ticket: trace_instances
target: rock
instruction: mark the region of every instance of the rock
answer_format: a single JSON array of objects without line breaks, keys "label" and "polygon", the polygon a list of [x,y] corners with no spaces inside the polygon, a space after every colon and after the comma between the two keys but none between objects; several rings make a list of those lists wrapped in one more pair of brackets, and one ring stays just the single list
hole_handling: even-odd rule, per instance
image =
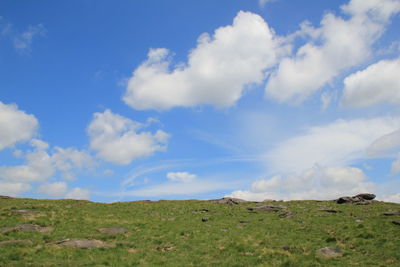
[{"label": "rock", "polygon": [[400,211],[391,211],[389,212],[385,212],[384,215],[387,216],[399,216],[400,215]]},{"label": "rock", "polygon": [[0,195],[0,199],[10,199],[13,197],[2,195]]},{"label": "rock", "polygon": [[97,230],[103,233],[114,235],[117,234],[121,234],[127,232],[127,229],[126,228],[118,227],[112,227],[108,228],[100,228]]},{"label": "rock", "polygon": [[252,222],[245,220],[244,220],[240,220],[239,223],[244,224],[248,224]]},{"label": "rock", "polygon": [[225,197],[221,199],[213,199],[208,201],[222,204],[231,204],[229,205],[247,203],[250,201],[243,200],[243,199],[227,197]]},{"label": "rock", "polygon": [[376,195],[369,193],[361,193],[363,194],[359,194],[353,197],[358,197],[363,199],[366,200],[371,200],[375,199]]},{"label": "rock", "polygon": [[42,232],[43,233],[52,231],[54,228],[49,226],[45,227],[40,226],[31,224],[21,224],[21,225],[5,227],[4,228],[0,228],[0,232],[5,232],[15,230],[27,231],[31,231]]},{"label": "rock", "polygon": [[200,220],[202,220],[202,222],[207,222],[209,219],[210,218],[204,217]]},{"label": "rock", "polygon": [[287,251],[288,249],[289,251],[290,247],[289,245],[286,245],[282,246],[282,249]]},{"label": "rock", "polygon": [[400,226],[400,221],[392,221],[393,224],[398,225]]},{"label": "rock", "polygon": [[32,246],[33,244],[31,240],[9,240],[5,241],[1,241],[0,243],[0,246],[11,245],[15,244],[28,246]]},{"label": "rock", "polygon": [[169,252],[175,250],[176,247],[174,246],[167,246],[163,247],[157,247],[156,250],[163,252]]},{"label": "rock", "polygon": [[336,203],[341,204],[348,204],[363,205],[367,205],[372,203],[372,201],[375,197],[375,195],[374,194],[364,193],[363,194],[359,194],[355,196],[350,197],[346,196],[347,197],[341,197],[336,200],[335,199]]},{"label": "rock", "polygon": [[327,258],[333,258],[340,257],[344,254],[343,253],[339,248],[325,247],[320,249],[319,249],[315,252],[320,255]]},{"label": "rock", "polygon": [[84,249],[103,248],[111,248],[116,246],[112,245],[111,245],[104,242],[100,240],[80,239],[66,239],[58,242],[57,243],[58,245],[67,247]]},{"label": "rock", "polygon": [[286,211],[278,215],[279,218],[292,218],[294,215],[295,214],[289,211]]},{"label": "rock", "polygon": [[340,213],[342,212],[334,209],[321,209],[318,211],[322,211],[330,213]]},{"label": "rock", "polygon": [[272,212],[276,212],[286,208],[287,207],[281,206],[265,205],[261,205],[263,206],[259,206],[247,208],[248,210],[253,211],[259,211]]},{"label": "rock", "polygon": [[23,214],[26,214],[37,213],[39,212],[35,210],[25,209],[14,209],[12,210],[11,211],[11,212]]}]

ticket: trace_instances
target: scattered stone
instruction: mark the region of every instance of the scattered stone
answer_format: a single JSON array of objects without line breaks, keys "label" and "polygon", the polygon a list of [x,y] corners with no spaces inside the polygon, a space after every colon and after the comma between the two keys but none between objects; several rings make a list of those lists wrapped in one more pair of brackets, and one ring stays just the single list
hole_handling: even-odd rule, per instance
[{"label": "scattered stone", "polygon": [[65,239],[58,242],[57,243],[58,245],[67,247],[83,249],[103,248],[111,248],[116,246],[112,245],[111,245],[104,242],[100,240],[79,239]]},{"label": "scattered stone", "polygon": [[11,211],[11,212],[23,214],[26,214],[37,213],[39,212],[35,210],[25,209],[14,209],[12,210]]},{"label": "scattered stone", "polygon": [[400,226],[400,221],[392,221],[393,224],[398,225]]},{"label": "scattered stone", "polygon": [[343,253],[339,248],[325,247],[320,249],[319,249],[315,252],[318,252],[316,253],[327,258],[333,258],[340,257],[344,254]]},{"label": "scattered stone", "polygon": [[240,220],[239,223],[246,224],[252,223],[250,221],[244,220]]},{"label": "scattered stone", "polygon": [[172,218],[161,218],[161,221],[174,221],[177,219],[174,217],[170,217]]},{"label": "scattered stone", "polygon": [[351,197],[341,197],[338,199],[334,201],[339,204],[347,204],[366,205],[371,204],[373,199],[375,198],[375,196],[374,194],[364,193],[363,194],[359,194],[355,196]]},{"label": "scattered stone", "polygon": [[168,252],[172,251],[177,247],[173,246],[167,246],[163,247],[157,247],[156,250],[163,252]]},{"label": "scattered stone", "polygon": [[136,253],[140,250],[132,248],[130,249],[128,249],[128,253]]},{"label": "scattered stone", "polygon": [[208,217],[204,217],[200,220],[202,220],[202,222],[206,222],[210,219]]},{"label": "scattered stone", "polygon": [[250,201],[243,200],[243,199],[227,197],[225,197],[221,199],[213,199],[208,201],[213,202],[221,204],[226,204],[235,205],[244,203],[248,203]]},{"label": "scattered stone", "polygon": [[0,243],[0,246],[11,245],[16,244],[28,246],[32,246],[33,244],[31,240],[9,240],[5,241],[1,241]]},{"label": "scattered stone", "polygon": [[333,209],[321,209],[318,211],[322,211],[330,213],[341,213],[341,211]]},{"label": "scattered stone", "polygon": [[391,211],[389,212],[385,212],[384,215],[387,216],[399,216],[400,215],[400,211]]},{"label": "scattered stone", "polygon": [[34,231],[43,233],[52,231],[54,228],[49,226],[45,227],[40,226],[31,224],[21,224],[21,225],[5,227],[4,228],[0,228],[0,232],[6,232],[14,230],[29,231]]},{"label": "scattered stone", "polygon": [[286,208],[287,207],[281,206],[265,205],[261,205],[263,206],[259,206],[247,208],[248,210],[253,211],[259,211],[272,212],[276,212]]},{"label": "scattered stone", "polygon": [[289,251],[290,247],[291,246],[286,245],[282,246],[282,249],[287,251],[288,249]]},{"label": "scattered stone", "polygon": [[356,219],[355,221],[359,223],[363,222],[363,220],[361,219]]},{"label": "scattered stone", "polygon": [[13,197],[2,195],[0,195],[0,199],[10,199]]},{"label": "scattered stone", "polygon": [[294,215],[295,214],[289,211],[286,211],[278,215],[279,218],[292,218]]},{"label": "scattered stone", "polygon": [[99,228],[98,231],[100,231],[100,232],[113,235],[120,234],[127,232],[127,229],[126,228],[118,227],[111,227],[109,228]]}]

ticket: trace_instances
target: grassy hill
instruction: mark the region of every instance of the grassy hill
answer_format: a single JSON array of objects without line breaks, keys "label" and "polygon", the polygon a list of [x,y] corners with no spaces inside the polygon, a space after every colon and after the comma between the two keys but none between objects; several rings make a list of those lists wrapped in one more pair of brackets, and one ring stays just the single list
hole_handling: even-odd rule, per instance
[{"label": "grassy hill", "polygon": [[[184,201],[141,201],[106,204],[72,200],[45,200],[5,198],[0,200],[0,266],[194,266],[400,266],[400,226],[392,222],[400,221],[400,215],[386,216],[385,212],[400,211],[400,204],[373,201],[370,205],[337,204],[333,201],[302,201],[230,204],[207,201],[192,200]],[[325,247],[339,248],[339,254],[329,257],[319,254],[318,250]],[[78,248],[86,245],[99,248],[86,249]],[[76,241],[76,239],[88,239],[89,241]],[[106,229],[110,227],[117,227],[117,229]]]}]

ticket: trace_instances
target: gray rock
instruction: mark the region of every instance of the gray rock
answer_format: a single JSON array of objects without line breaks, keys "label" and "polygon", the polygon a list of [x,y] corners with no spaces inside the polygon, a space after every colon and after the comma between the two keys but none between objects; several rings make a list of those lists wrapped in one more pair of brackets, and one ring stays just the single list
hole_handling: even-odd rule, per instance
[{"label": "gray rock", "polygon": [[39,212],[35,210],[25,209],[13,209],[15,210],[10,210],[15,213],[26,214],[37,213]]},{"label": "gray rock", "polygon": [[393,224],[398,225],[400,226],[400,221],[392,221]]},{"label": "gray rock", "polygon": [[375,199],[376,195],[369,193],[361,193],[363,194],[359,194],[353,197],[358,197],[363,199],[366,200],[371,200]]},{"label": "gray rock", "polygon": [[320,255],[327,258],[333,258],[340,257],[344,254],[343,253],[339,248],[325,247],[320,249],[319,249],[316,251],[318,255]]},{"label": "gray rock", "polygon": [[1,241],[0,243],[0,246],[11,245],[15,244],[28,246],[32,246],[33,244],[31,240],[9,240],[5,241]]},{"label": "gray rock", "polygon": [[100,228],[97,230],[103,233],[112,234],[110,235],[121,234],[127,232],[127,229],[126,228],[118,227],[112,227],[108,228]]},{"label": "gray rock", "polygon": [[337,198],[336,203],[341,204],[348,204],[363,205],[367,205],[372,203],[372,201],[375,197],[375,195],[374,194],[364,193],[363,194],[359,194],[355,196],[349,197],[349,196]]},{"label": "gray rock", "polygon": [[243,200],[243,199],[227,197],[225,197],[221,199],[216,199],[210,200],[208,201],[213,202],[221,204],[228,204],[232,205],[235,204],[235,205],[244,203],[248,203],[250,201]]},{"label": "gray rock", "polygon": [[341,211],[333,209],[322,209],[318,210],[321,211],[331,213],[341,213]]},{"label": "gray rock", "polygon": [[100,240],[80,239],[66,239],[58,242],[56,243],[60,246],[75,248],[84,249],[103,248],[111,248],[116,246],[112,245],[111,245],[104,242]]},{"label": "gray rock", "polygon": [[384,215],[387,216],[399,216],[400,215],[400,211],[391,211],[389,212],[385,212]]},{"label": "gray rock", "polygon": [[0,199],[10,199],[13,197],[2,195],[0,195]]},{"label": "gray rock", "polygon": [[40,226],[31,224],[22,224],[20,225],[12,226],[1,228],[0,227],[0,232],[6,232],[14,230],[28,231],[32,231],[41,232],[43,233],[52,231],[54,228],[49,226],[45,227]]},{"label": "gray rock", "polygon": [[208,217],[204,217],[200,220],[202,220],[202,222],[206,222],[210,219]]},{"label": "gray rock", "polygon": [[292,218],[294,215],[295,214],[289,211],[286,211],[278,215],[279,218]]},{"label": "gray rock", "polygon": [[280,206],[266,205],[263,205],[254,207],[246,208],[251,211],[257,211],[272,212],[276,212],[286,208],[285,206]]}]

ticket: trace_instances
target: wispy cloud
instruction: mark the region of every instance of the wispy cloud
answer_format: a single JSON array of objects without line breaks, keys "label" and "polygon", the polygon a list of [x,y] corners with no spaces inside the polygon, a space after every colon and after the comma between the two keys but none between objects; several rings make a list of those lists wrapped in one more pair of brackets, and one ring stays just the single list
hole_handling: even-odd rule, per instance
[{"label": "wispy cloud", "polygon": [[29,26],[27,30],[21,33],[14,36],[14,46],[17,51],[18,52],[23,54],[26,53],[30,53],[31,51],[32,41],[33,43],[34,38],[41,36],[45,36],[47,31],[43,24],[39,24],[34,26]]}]

